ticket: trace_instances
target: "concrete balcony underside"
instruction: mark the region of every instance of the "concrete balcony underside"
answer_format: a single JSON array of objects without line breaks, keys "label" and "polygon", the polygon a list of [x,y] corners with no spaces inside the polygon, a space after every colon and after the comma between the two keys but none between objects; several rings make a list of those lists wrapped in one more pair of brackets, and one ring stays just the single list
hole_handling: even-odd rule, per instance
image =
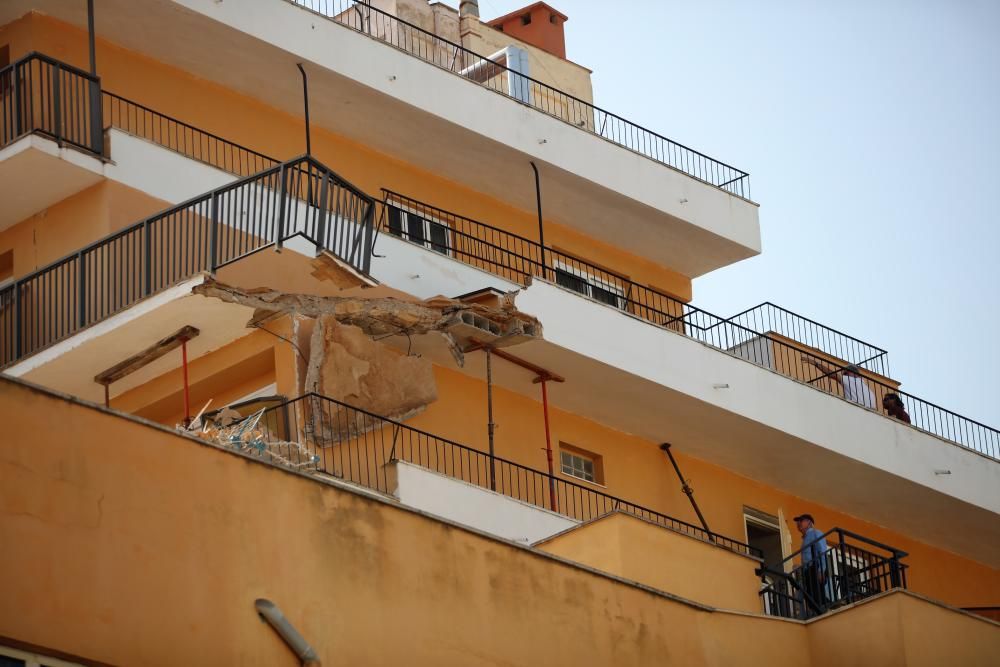
[{"label": "concrete balcony underside", "polygon": [[104,163],[98,158],[75,149],[63,147],[53,140],[39,134],[30,134],[0,149],[0,181],[3,195],[0,207],[0,232],[5,229],[101,181],[104,177]]},{"label": "concrete balcony underside", "polygon": [[[188,343],[188,359],[191,363],[255,331],[250,325],[255,309],[191,293],[192,289],[204,282],[206,275],[200,274],[137,302],[126,309],[45,348],[4,370],[5,374],[94,402],[104,402],[104,387],[93,380],[95,376],[130,357],[149,349],[162,339],[186,326],[197,328],[200,334]],[[297,236],[287,243],[281,253],[266,249],[218,270],[219,280],[246,288],[259,287],[258,276],[281,276],[266,281],[277,289],[286,289],[293,284],[303,291],[319,295],[348,295],[356,293],[354,288],[341,289],[316,274],[314,264],[315,246]],[[111,385],[109,395],[112,399],[182,366],[180,353],[173,353],[162,357]],[[363,287],[365,296],[385,296],[389,291],[380,287]]]},{"label": "concrete balcony underside", "polygon": [[[542,170],[546,217],[694,277],[761,252],[757,206],[413,57],[386,44],[279,0],[219,3],[212,0],[105,0],[98,17],[99,36],[259,99],[288,114],[301,115],[301,83],[295,72],[296,62],[310,62],[312,121],[354,141],[531,212],[535,209],[534,181],[528,161],[535,160]],[[34,8],[85,28],[85,6],[51,0],[11,0],[0,7],[0,24]]]}]

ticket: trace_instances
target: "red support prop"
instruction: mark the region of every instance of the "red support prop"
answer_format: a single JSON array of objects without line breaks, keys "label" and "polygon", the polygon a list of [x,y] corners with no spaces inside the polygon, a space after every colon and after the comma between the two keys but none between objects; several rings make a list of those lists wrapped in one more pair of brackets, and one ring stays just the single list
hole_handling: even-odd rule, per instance
[{"label": "red support prop", "polygon": [[553,454],[551,446],[548,408],[546,379],[543,377],[540,381],[542,390],[543,410],[545,430],[546,452],[548,466],[550,498],[550,509],[553,511],[558,511],[556,499],[554,474],[553,465]]},{"label": "red support prop", "polygon": [[190,400],[189,391],[188,366],[187,353],[186,347],[187,339],[182,340],[182,360],[183,382],[184,412],[184,420],[185,426],[189,426],[191,422]]}]

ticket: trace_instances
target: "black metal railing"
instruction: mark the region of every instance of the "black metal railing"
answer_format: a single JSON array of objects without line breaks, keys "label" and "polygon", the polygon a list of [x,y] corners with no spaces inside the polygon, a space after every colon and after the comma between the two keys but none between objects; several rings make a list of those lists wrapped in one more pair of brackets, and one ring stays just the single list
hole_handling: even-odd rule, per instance
[{"label": "black metal railing", "polygon": [[273,167],[170,208],[111,235],[14,282],[0,292],[0,366],[6,366],[63,339],[197,273],[217,269],[253,253],[296,236],[305,236],[365,274],[369,271],[374,222],[374,201],[311,157],[300,157]]},{"label": "black metal railing", "polygon": [[241,177],[250,176],[278,165],[278,160],[173,118],[130,100],[103,90],[102,99],[104,120],[108,125],[176,152]]},{"label": "black metal railing", "polygon": [[594,519],[615,511],[629,513],[663,527],[703,541],[710,542],[744,555],[761,556],[759,551],[743,543],[647,508],[546,473],[431,434],[319,394],[311,393],[264,411],[252,432],[235,442],[238,448],[282,465],[315,470],[388,494],[393,491],[386,473],[386,463],[404,461],[580,521]]},{"label": "black metal railing", "polygon": [[99,78],[77,68],[34,51],[0,70],[0,148],[29,134],[39,134],[98,155],[103,155],[103,133],[102,128]]},{"label": "black metal railing", "polygon": [[788,310],[770,302],[765,302],[726,319],[729,321],[755,331],[780,335],[882,376],[889,378],[888,351]]},{"label": "black metal railing", "polygon": [[490,59],[359,0],[286,0],[293,4],[387,43],[409,54],[482,85],[488,89],[516,100],[655,161],[673,168],[734,195],[749,200],[749,174],[669,139],[510,67],[505,63]]},{"label": "black metal railing", "polygon": [[[384,189],[379,230],[525,286],[533,278],[541,278],[618,309],[657,326],[667,328],[760,366],[774,370],[827,393],[845,397],[844,382],[840,379],[846,367],[817,354],[806,344],[797,344],[768,334],[774,320],[757,330],[748,326],[756,323],[753,317],[721,318],[648,286],[635,283],[624,276],[526,238]],[[883,399],[892,393],[900,397],[914,426],[995,459],[1000,459],[1000,431],[900,390],[867,373],[862,379],[867,392],[853,402],[883,414]],[[816,324],[810,334],[818,336],[824,328],[835,341],[834,331]],[[858,340],[855,350],[867,349]]]},{"label": "black metal railing", "polygon": [[885,591],[906,587],[906,565],[901,562],[907,553],[840,528],[834,528],[823,535],[824,549],[819,540],[796,552],[779,563],[766,564],[757,570],[764,585],[760,593],[764,610],[768,615],[804,619],[814,617],[832,609],[859,601]]}]

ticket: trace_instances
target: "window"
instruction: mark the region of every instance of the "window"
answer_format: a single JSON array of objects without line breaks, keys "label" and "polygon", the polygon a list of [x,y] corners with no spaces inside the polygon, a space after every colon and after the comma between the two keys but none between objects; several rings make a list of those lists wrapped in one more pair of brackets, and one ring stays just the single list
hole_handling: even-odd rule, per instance
[{"label": "window", "polygon": [[601,456],[564,443],[560,443],[560,468],[562,473],[589,482],[600,484],[604,483],[603,468],[603,461]]},{"label": "window", "polygon": [[554,264],[557,284],[604,303],[624,310],[626,304],[623,290],[588,273],[557,260]]},{"label": "window", "polygon": [[451,255],[451,245],[449,227],[445,224],[416,213],[412,211],[405,210],[391,204],[388,208],[388,221],[389,233],[393,235],[423,246],[442,254]]},{"label": "window", "polygon": [[0,254],[0,287],[4,286],[13,280],[14,265],[13,262],[13,250],[9,250]]},{"label": "window", "polygon": [[521,16],[521,24],[523,25],[527,25],[531,24],[532,20],[532,18],[530,14],[525,14]]}]

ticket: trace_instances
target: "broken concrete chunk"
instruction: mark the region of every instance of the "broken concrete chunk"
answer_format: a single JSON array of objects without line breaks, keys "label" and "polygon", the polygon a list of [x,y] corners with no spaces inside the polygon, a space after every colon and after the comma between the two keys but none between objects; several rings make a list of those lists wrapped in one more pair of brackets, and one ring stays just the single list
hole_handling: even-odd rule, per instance
[{"label": "broken concrete chunk", "polygon": [[[323,316],[316,321],[310,343],[309,363],[305,380],[305,390],[329,396],[376,414],[399,419],[415,414],[439,398],[432,363],[424,358],[404,355],[384,344],[374,341],[357,326],[340,324],[333,316]],[[337,434],[325,434],[330,439],[338,440]]]}]

